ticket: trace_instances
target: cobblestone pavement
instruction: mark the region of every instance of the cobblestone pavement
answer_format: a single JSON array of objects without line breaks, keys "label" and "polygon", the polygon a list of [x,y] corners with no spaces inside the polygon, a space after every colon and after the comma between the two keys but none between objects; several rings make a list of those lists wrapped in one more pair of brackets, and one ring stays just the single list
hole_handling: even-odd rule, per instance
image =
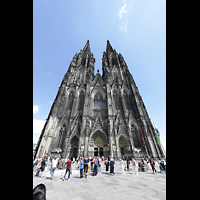
[{"label": "cobblestone pavement", "polygon": [[37,185],[41,183],[45,184],[46,188],[46,194],[47,200],[81,200],[85,199],[90,200],[111,200],[122,200],[131,199],[138,200],[136,199],[144,200],[142,199],[159,200],[166,199],[166,174],[162,172],[163,173],[158,173],[152,174],[152,172],[139,172],[138,175],[133,175],[132,171],[125,171],[125,176],[121,172],[119,162],[116,162],[115,167],[115,175],[106,174],[104,165],[102,165],[102,172],[96,176],[88,175],[88,177],[80,179],[80,174],[76,164],[72,166],[72,173],[69,180],[61,181],[65,171],[64,169],[55,169],[54,176],[53,180],[49,179],[50,175],[50,171],[45,169],[44,173],[44,177],[36,177],[35,174],[36,172],[34,168],[33,172],[33,188]]}]

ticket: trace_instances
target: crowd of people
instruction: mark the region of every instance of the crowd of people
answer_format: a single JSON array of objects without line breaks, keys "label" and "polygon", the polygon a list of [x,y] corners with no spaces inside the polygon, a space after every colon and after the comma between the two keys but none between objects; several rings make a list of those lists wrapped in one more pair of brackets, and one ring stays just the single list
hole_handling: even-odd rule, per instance
[{"label": "crowd of people", "polygon": [[[54,172],[56,168],[61,169],[65,169],[66,167],[66,171],[62,179],[64,181],[67,174],[68,174],[68,176],[67,180],[70,180],[70,175],[72,172],[72,165],[76,165],[78,167],[76,168],[80,170],[80,178],[84,178],[83,177],[87,178],[88,175],[97,176],[97,174],[101,174],[101,170],[103,165],[105,166],[106,174],[110,174],[113,176],[115,173],[115,166],[116,162],[115,162],[113,157],[104,157],[106,156],[99,157],[96,156],[92,157],[81,157],[77,158],[73,157],[72,159],[67,157],[63,158],[56,157],[50,158],[52,157],[35,158],[33,162],[33,168],[35,165],[37,169],[36,176],[39,177],[43,177],[43,172],[46,168],[46,170],[50,170],[50,177],[52,180],[54,176]],[[129,171],[132,170],[132,174],[137,175],[138,175],[138,172],[151,172],[151,170],[153,174],[156,172],[165,172],[166,174],[166,160],[162,158],[161,160],[157,159],[157,160],[152,159],[151,157],[147,157],[145,158],[141,157],[140,161],[135,160],[134,158],[130,159],[123,156],[120,160],[119,162],[122,174],[125,175],[125,171]]]}]

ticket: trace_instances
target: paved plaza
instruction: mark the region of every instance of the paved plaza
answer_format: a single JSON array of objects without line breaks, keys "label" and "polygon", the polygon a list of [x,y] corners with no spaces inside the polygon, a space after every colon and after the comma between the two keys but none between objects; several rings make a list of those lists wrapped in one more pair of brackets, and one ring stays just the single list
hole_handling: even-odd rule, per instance
[{"label": "paved plaza", "polygon": [[36,172],[34,168],[33,173],[33,189],[37,184],[43,183],[46,187],[46,194],[47,200],[87,200],[122,200],[130,199],[139,200],[147,199],[154,200],[158,200],[166,199],[166,176],[165,172],[152,174],[152,172],[138,172],[138,175],[133,175],[132,171],[125,171],[125,175],[122,174],[119,162],[116,162],[115,167],[115,175],[106,174],[104,163],[101,168],[102,173],[96,176],[88,175],[88,177],[80,179],[80,173],[77,168],[77,164],[73,165],[72,169],[72,173],[69,180],[62,181],[62,178],[65,172],[65,169],[56,169],[55,171],[53,180],[49,179],[50,175],[50,171],[45,169],[44,173],[44,177],[36,177],[35,174]]}]

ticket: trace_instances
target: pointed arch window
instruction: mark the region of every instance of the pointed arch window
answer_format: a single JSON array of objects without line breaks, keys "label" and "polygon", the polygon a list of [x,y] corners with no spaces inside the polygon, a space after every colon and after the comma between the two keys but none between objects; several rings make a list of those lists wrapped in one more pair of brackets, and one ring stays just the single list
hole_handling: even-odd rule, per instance
[{"label": "pointed arch window", "polygon": [[79,108],[77,109],[82,110],[83,110],[85,97],[84,96],[83,92],[81,92],[79,98]]},{"label": "pointed arch window", "polygon": [[94,98],[94,108],[97,109],[103,109],[103,98],[101,94],[99,93],[97,93]]},{"label": "pointed arch window", "polygon": [[72,91],[69,95],[69,99],[68,103],[67,110],[71,110],[73,105],[74,97],[74,95]]},{"label": "pointed arch window", "polygon": [[125,91],[124,94],[124,99],[127,111],[128,109],[129,111],[130,107],[128,95]]},{"label": "pointed arch window", "polygon": [[80,85],[82,82],[82,76],[83,78],[82,71],[79,75],[79,77]]},{"label": "pointed arch window", "polygon": [[104,105],[103,96],[99,93],[97,93],[94,97],[94,106],[93,113],[95,117],[99,112],[103,118],[105,115]]},{"label": "pointed arch window", "polygon": [[113,93],[114,104],[116,109],[118,110],[119,109],[118,102],[118,96],[116,92]]},{"label": "pointed arch window", "polygon": [[81,63],[83,66],[85,65],[86,61],[86,59],[84,58],[82,58]]}]

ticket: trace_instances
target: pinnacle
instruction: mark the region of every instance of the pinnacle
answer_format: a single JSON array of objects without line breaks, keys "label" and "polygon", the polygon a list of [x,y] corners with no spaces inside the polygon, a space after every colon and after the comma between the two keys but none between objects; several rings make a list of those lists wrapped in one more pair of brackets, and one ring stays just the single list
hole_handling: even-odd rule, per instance
[{"label": "pinnacle", "polygon": [[107,45],[106,50],[107,54],[108,52],[112,52],[113,50],[113,49],[108,39],[107,41]]},{"label": "pinnacle", "polygon": [[83,50],[84,51],[88,53],[91,53],[90,49],[89,40],[87,40],[87,42]]}]

